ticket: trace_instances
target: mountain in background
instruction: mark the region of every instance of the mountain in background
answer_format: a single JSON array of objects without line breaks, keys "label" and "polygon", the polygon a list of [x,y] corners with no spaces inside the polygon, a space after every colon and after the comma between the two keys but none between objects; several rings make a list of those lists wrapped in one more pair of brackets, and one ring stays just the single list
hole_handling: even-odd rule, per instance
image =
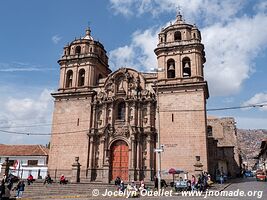
[{"label": "mountain in background", "polygon": [[243,129],[237,129],[237,136],[239,144],[240,150],[241,148],[241,153],[243,162],[248,162],[248,166],[251,167],[255,165],[256,160],[254,159],[253,158],[257,156],[259,153],[262,140],[267,138],[267,130],[261,129],[252,129],[254,130],[248,129],[249,130]]}]

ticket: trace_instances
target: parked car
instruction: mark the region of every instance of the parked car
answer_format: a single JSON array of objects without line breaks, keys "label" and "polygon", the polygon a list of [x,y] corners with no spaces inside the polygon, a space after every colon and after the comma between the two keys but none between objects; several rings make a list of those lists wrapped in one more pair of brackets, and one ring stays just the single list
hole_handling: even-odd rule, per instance
[{"label": "parked car", "polygon": [[256,175],[256,180],[259,181],[267,181],[267,179],[266,175],[263,170],[257,170]]}]

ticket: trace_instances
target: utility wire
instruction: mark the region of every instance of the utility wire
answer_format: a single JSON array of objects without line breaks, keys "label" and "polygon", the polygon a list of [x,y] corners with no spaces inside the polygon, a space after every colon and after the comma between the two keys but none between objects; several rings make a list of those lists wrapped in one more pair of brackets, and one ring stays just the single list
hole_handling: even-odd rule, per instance
[{"label": "utility wire", "polygon": [[[44,136],[51,135],[51,133],[36,133],[24,132],[8,131],[4,130],[0,130],[0,132],[6,133],[9,134],[25,135],[33,135],[37,136],[36,135],[40,136]],[[58,132],[53,133],[53,135],[63,134],[74,133],[83,132],[87,132],[90,130],[81,130],[79,131],[74,131],[64,132],[60,132],[56,133]]]},{"label": "utility wire", "polygon": [[[50,123],[38,124],[22,125],[12,126],[14,125],[0,127],[1,128],[21,128],[36,127],[47,126],[56,125],[69,124],[73,123],[77,123],[77,121],[71,121],[73,122],[69,122],[55,123],[54,124]],[[91,121],[89,120],[83,120],[79,121],[79,123]]]},{"label": "utility wire", "polygon": [[[260,104],[254,104],[243,106],[228,107],[216,108],[207,109],[207,111],[214,111],[231,110],[237,109],[250,108],[263,107],[267,106],[267,103],[264,103]],[[26,135],[39,136],[44,136],[51,135],[51,133],[38,133],[22,132],[12,131],[2,130],[0,129],[0,132],[8,134]],[[196,110],[163,110],[159,112],[184,112],[201,111],[205,111],[202,109],[198,109],[200,110],[194,109]],[[64,132],[56,132],[52,134],[54,135],[61,134],[65,134],[83,132],[89,132],[88,128],[87,130],[74,131]],[[60,124],[67,124],[71,122],[66,122],[64,123],[57,123]],[[88,121],[90,120],[86,120],[84,121]],[[3,128],[4,127],[0,127],[1,128]],[[23,126],[26,127],[28,126]],[[52,125],[51,123],[50,125]],[[9,126],[8,128],[10,128]]]}]

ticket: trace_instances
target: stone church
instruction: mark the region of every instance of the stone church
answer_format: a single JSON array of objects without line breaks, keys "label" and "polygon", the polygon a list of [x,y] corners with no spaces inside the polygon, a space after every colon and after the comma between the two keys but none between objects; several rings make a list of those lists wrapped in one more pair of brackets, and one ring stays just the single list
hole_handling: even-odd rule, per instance
[{"label": "stone church", "polygon": [[84,37],[76,39],[64,47],[63,55],[58,62],[60,66],[60,78],[58,91],[52,94],[55,100],[54,105],[52,132],[49,160],[49,171],[52,177],[58,177],[61,173],[70,178],[75,160],[80,163],[80,171],[79,175],[80,181],[88,182],[92,181],[109,182],[113,180],[118,176],[127,181],[132,180],[152,180],[156,173],[158,156],[155,150],[159,143],[163,151],[160,155],[161,159],[161,169],[166,171],[171,168],[183,169],[191,174],[195,173],[197,165],[204,171],[208,171],[206,100],[209,96],[208,88],[203,71],[205,60],[204,46],[201,42],[201,34],[196,26],[186,23],[178,13],[175,22],[162,29],[158,36],[158,44],[154,51],[158,62],[157,71],[153,73],[143,73],[127,67],[120,68],[113,72],[109,67],[107,52],[102,44],[91,36],[91,30],[88,28]]}]

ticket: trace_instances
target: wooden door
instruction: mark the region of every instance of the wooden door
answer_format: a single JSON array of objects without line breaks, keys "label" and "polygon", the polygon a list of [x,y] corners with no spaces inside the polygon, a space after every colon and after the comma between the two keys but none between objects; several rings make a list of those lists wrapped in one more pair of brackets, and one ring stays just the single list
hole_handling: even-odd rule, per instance
[{"label": "wooden door", "polygon": [[129,153],[129,149],[127,144],[126,143],[126,142],[119,140],[121,141],[117,141],[112,145],[111,152],[111,179],[114,180],[117,178],[115,177],[119,177],[123,180],[128,180],[128,169]]}]

